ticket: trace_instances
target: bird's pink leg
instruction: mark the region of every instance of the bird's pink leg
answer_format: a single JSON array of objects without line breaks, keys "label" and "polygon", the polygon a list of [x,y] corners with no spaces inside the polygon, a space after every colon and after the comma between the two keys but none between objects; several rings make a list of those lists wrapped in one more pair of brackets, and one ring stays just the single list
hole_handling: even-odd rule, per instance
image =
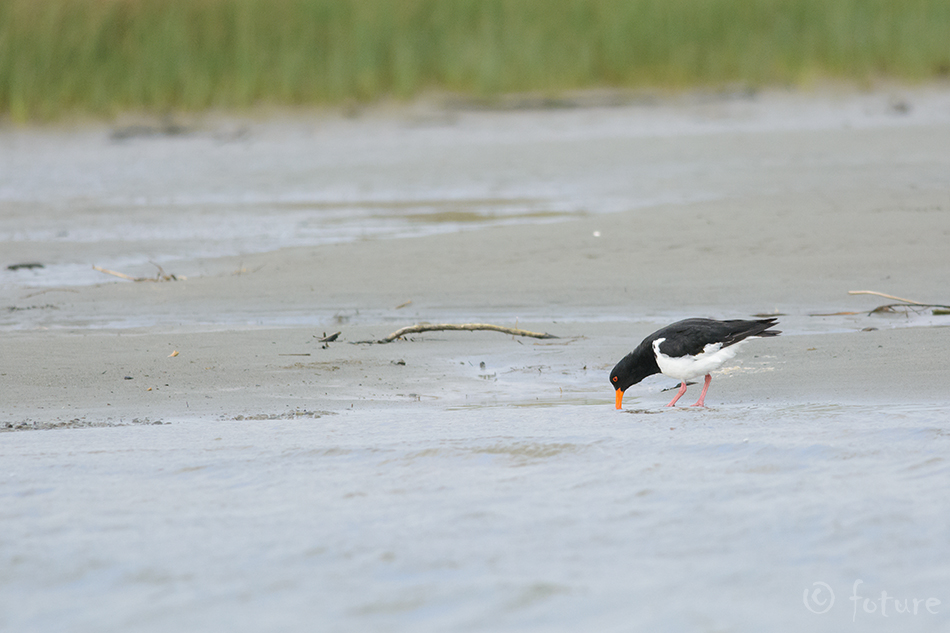
[{"label": "bird's pink leg", "polygon": [[711,375],[707,373],[705,377],[704,386],[701,395],[698,401],[691,406],[705,407],[704,400],[706,394],[710,384],[711,380]]},{"label": "bird's pink leg", "polygon": [[678,400],[685,394],[687,387],[685,379],[681,385],[677,394],[670,403],[665,406],[673,407]]}]

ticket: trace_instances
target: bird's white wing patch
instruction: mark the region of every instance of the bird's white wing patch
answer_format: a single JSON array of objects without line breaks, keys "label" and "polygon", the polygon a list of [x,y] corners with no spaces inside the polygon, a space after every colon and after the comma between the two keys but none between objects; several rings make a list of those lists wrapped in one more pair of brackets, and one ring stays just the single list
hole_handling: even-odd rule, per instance
[{"label": "bird's white wing patch", "polygon": [[694,355],[688,355],[681,357],[670,357],[660,351],[659,346],[666,338],[655,339],[652,344],[658,366],[663,374],[676,379],[686,381],[707,374],[723,365],[727,361],[734,358],[743,341],[724,348],[720,342],[706,345],[701,353]]}]

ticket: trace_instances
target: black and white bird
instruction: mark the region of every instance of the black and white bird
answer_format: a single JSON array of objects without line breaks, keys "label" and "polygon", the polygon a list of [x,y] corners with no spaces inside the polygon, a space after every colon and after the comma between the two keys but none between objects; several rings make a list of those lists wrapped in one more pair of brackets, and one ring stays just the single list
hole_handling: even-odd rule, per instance
[{"label": "black and white bird", "polygon": [[687,389],[687,381],[705,374],[705,382],[699,399],[693,406],[705,406],[704,400],[711,381],[710,373],[734,357],[743,342],[750,337],[769,337],[779,335],[779,331],[769,329],[778,323],[776,318],[752,320],[717,320],[701,318],[691,318],[674,323],[655,332],[644,339],[635,350],[623,358],[611,371],[610,382],[616,391],[616,408],[621,409],[623,395],[626,389],[653,374],[660,373],[682,382],[677,394],[667,406],[673,407]]}]

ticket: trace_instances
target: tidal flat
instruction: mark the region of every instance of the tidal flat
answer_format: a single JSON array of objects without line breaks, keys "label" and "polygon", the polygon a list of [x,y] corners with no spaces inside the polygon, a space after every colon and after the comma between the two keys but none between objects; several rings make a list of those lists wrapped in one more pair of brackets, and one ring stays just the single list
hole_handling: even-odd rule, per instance
[{"label": "tidal flat", "polygon": [[[871,290],[930,304],[948,304],[950,217],[950,90],[933,86],[879,91],[705,95],[619,106],[489,111],[417,105],[347,115],[295,113],[267,120],[210,115],[183,122],[177,134],[101,125],[0,129],[0,431],[3,535],[0,539],[0,628],[19,631],[491,630],[836,631],[943,631],[950,611],[946,534],[949,317],[921,307],[871,313],[890,299],[848,291]],[[685,316],[740,317],[777,314],[782,336],[753,342],[714,376],[704,410],[663,407],[675,382],[656,375],[628,391],[623,411],[615,411],[607,374],[615,362],[654,329]],[[416,323],[486,322],[555,334],[539,341],[491,332],[430,332],[387,344],[355,344]]]}]

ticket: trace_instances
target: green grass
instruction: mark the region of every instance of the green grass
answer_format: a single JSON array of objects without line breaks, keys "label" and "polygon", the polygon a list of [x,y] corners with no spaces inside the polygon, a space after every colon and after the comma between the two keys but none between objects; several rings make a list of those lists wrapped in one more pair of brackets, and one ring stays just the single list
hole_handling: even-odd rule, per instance
[{"label": "green grass", "polygon": [[174,109],[242,108],[260,104],[327,104],[387,97],[410,98],[430,88],[487,97],[510,92],[554,92],[589,87],[648,88],[712,87],[740,83],[751,86],[804,84],[822,78],[867,82],[884,77],[917,82],[950,74],[950,0],[0,0],[0,113],[19,121],[55,119],[71,112],[107,116],[126,110],[163,112]]}]

